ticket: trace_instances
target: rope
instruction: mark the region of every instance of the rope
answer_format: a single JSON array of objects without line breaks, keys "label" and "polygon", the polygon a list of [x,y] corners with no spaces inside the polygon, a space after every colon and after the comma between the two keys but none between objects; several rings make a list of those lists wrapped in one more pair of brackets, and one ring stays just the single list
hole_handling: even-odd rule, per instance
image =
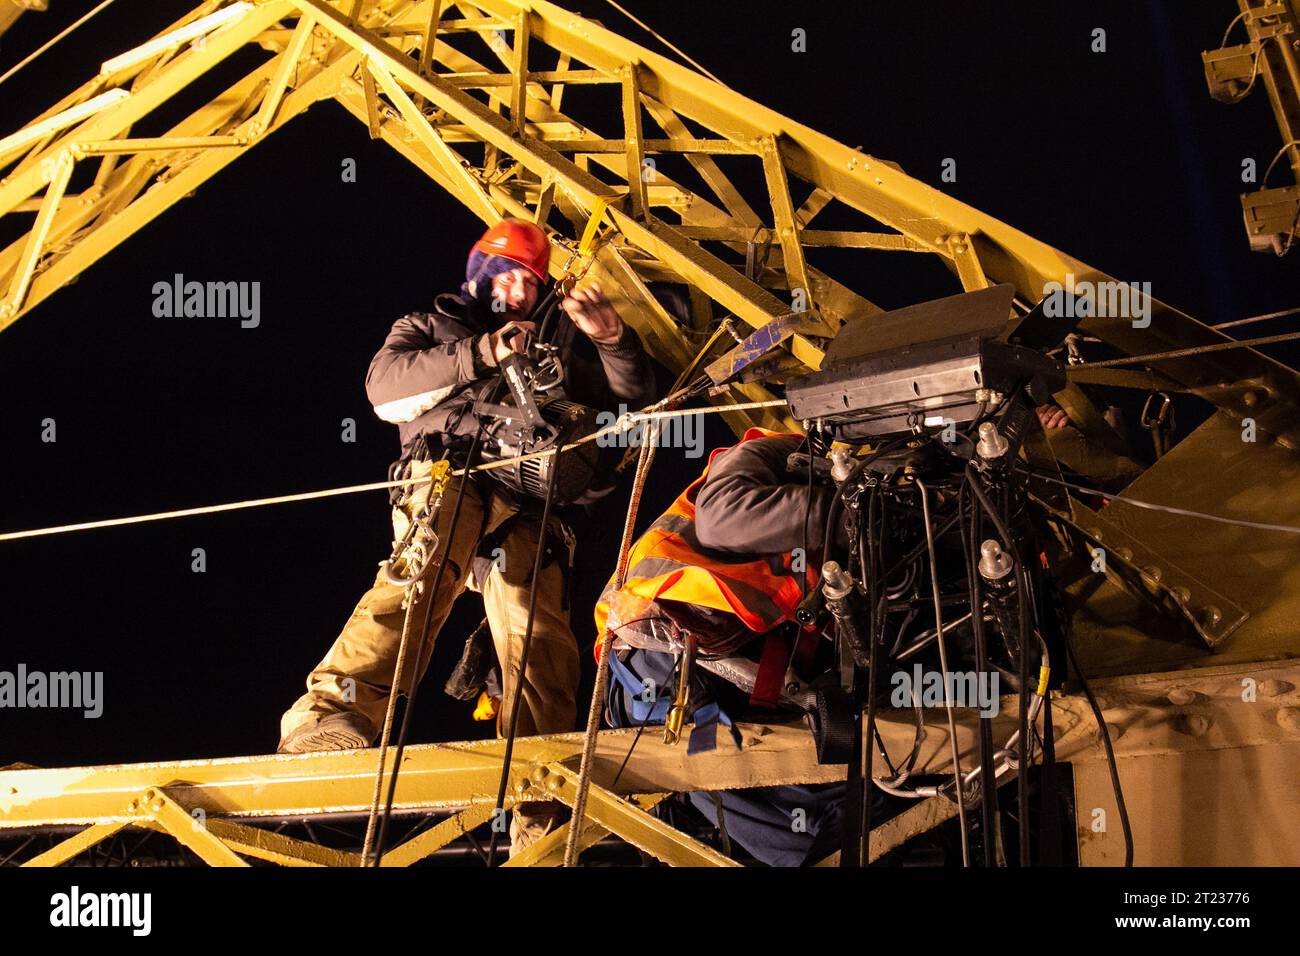
[{"label": "rope", "polygon": [[103,0],[103,2],[76,21],[0,76],[0,84],[2,84],[46,51],[111,4],[115,0]]},{"label": "rope", "polygon": [[408,649],[411,620],[421,583],[418,577],[407,589],[407,604],[394,674],[393,684],[390,690],[380,742],[372,806],[368,816],[361,857],[359,865],[363,867],[371,865],[376,827],[379,820],[388,751],[397,702],[405,677],[405,665]]},{"label": "rope", "polygon": [[1278,335],[1192,347],[1177,350],[1082,363],[1068,367],[1067,372],[1077,369],[1100,368],[1186,357],[1240,348],[1273,344],[1300,339],[1300,331]]},{"label": "rope", "polygon": [[[596,681],[591,700],[584,740],[576,795],[573,806],[563,865],[570,868],[576,865],[591,777],[596,740],[600,728],[602,708],[601,704],[607,692],[610,668],[609,659],[612,649],[612,630],[607,627],[601,637],[601,646],[598,658]],[[648,473],[658,442],[658,427],[655,423],[641,449],[630,497],[614,578],[614,590],[622,588],[626,579],[637,514]]]},{"label": "rope", "polygon": [[1289,316],[1300,312],[1300,307],[1297,307],[1276,312],[1259,315],[1237,320],[1216,324],[1211,327],[1221,330],[1278,318]]},{"label": "rope", "polygon": [[[315,500],[334,496],[389,489],[401,486],[422,484],[431,480],[431,476],[367,483],[330,489],[118,518],[48,527],[0,534],[0,542],[78,531],[121,526],[287,503]],[[738,403],[672,411],[644,411],[626,414],[613,424],[564,446],[485,463],[448,472],[448,477],[462,477],[469,473],[490,470],[567,451],[609,435],[627,431],[639,421],[651,421],[694,414],[719,413],[783,406],[787,404],[783,398],[759,402]]]}]

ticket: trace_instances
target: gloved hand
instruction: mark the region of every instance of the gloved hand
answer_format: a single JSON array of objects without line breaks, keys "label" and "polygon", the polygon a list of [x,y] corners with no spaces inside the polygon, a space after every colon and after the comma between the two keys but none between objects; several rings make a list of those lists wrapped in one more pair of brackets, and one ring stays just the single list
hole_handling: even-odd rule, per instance
[{"label": "gloved hand", "polygon": [[513,321],[488,335],[491,352],[496,364],[502,362],[512,353],[522,353],[527,351],[530,337],[536,333],[536,323],[529,321]]}]

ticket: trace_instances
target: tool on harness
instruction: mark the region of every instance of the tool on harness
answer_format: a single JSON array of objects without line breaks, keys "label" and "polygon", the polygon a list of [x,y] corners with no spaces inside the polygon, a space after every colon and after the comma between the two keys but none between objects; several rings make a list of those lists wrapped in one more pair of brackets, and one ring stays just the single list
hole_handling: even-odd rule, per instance
[{"label": "tool on harness", "polygon": [[694,634],[687,633],[682,655],[677,687],[673,703],[665,720],[664,743],[668,745],[675,745],[680,738],[688,702],[690,685],[697,648],[697,639]]},{"label": "tool on harness", "polygon": [[[450,462],[445,459],[434,464],[430,477],[431,485],[426,503],[418,514],[413,515],[406,532],[401,541],[397,542],[389,558],[380,564],[387,581],[396,586],[405,587],[420,580],[439,545],[439,537],[433,529],[433,520],[440,508],[443,495],[449,480]],[[411,473],[411,461],[404,466],[404,477],[409,478]],[[400,564],[405,568],[406,574],[399,574],[393,569]],[[403,502],[413,496],[413,488],[398,501]]]},{"label": "tool on harness", "polygon": [[[561,447],[597,431],[596,413],[589,407],[569,400],[564,391],[564,374],[558,347],[535,341],[529,344],[527,353],[513,353],[501,363],[501,373],[509,394],[502,404],[479,399],[472,410],[485,430],[482,456],[485,462],[505,460]],[[554,499],[559,505],[574,502],[596,483],[598,450],[590,441],[561,455],[550,455],[518,461],[485,472],[512,490],[533,498],[544,499],[548,485],[555,481]]]}]

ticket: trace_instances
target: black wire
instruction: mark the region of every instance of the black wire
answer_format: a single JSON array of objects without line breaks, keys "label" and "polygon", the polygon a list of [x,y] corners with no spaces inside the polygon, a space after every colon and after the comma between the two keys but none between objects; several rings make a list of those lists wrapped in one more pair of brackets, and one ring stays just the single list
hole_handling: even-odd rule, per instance
[{"label": "black wire", "polygon": [[1028,760],[1030,742],[1028,728],[1028,629],[1027,578],[1016,546],[1005,523],[981,487],[974,466],[968,463],[966,467],[967,484],[994,525],[1005,546],[1005,550],[1012,560],[1017,589],[1017,602],[1019,613],[1020,645],[1019,678],[1020,682],[1019,737],[1020,760],[1017,776],[1017,787],[1020,866],[1029,867]]},{"label": "black wire", "polygon": [[[966,485],[962,486],[958,503],[958,515],[964,523],[960,529],[963,553],[967,569],[971,614],[971,624],[974,640],[977,671],[983,673],[989,669],[987,646],[983,625],[983,602],[976,559],[979,543],[979,513],[976,509],[969,517],[969,526],[964,525],[969,498]],[[984,861],[987,867],[996,867],[995,827],[994,823],[997,811],[996,798],[996,780],[992,753],[993,747],[991,718],[980,715],[979,722],[979,755],[981,770],[981,801]]]},{"label": "black wire", "polygon": [[[548,530],[547,526],[555,489],[561,451],[557,450],[552,459],[545,500],[532,572],[527,620],[512,703],[503,764],[495,810],[499,814],[503,809],[524,687],[527,680],[527,665],[534,627],[538,578],[546,546]],[[487,865],[494,866],[499,830],[493,828],[489,845]]]},{"label": "black wire", "polygon": [[551,288],[542,296],[531,311],[529,315],[537,315],[544,307],[549,309],[544,316],[537,334],[537,341],[543,343],[548,342],[553,320],[561,309],[555,308],[549,308],[558,296],[559,289],[557,284],[552,284]]},{"label": "black wire", "polygon": [[832,498],[824,535],[822,557],[823,562],[831,559],[834,540],[834,527],[842,506],[843,495],[867,466],[887,452],[891,451],[910,440],[910,436],[883,443],[876,449],[856,462],[852,471],[838,487]]},{"label": "black wire", "polygon": [[[884,534],[884,502],[878,491],[878,486],[873,486],[867,508],[867,534],[859,537],[859,566],[867,584],[869,605],[871,609],[868,630],[870,644],[869,651],[866,725],[862,737],[863,753],[858,757],[862,762],[862,786],[859,837],[858,866],[866,866],[869,861],[870,832],[872,823],[874,740],[876,733],[876,693],[879,655],[878,648],[883,631],[882,613],[878,603],[881,590],[879,571]],[[880,526],[876,527],[876,520],[873,511],[879,511]]]},{"label": "black wire", "polygon": [[1070,635],[1066,633],[1063,641],[1066,648],[1070,663],[1074,668],[1099,728],[1107,758],[1109,770],[1125,841],[1125,867],[1133,867],[1133,845],[1132,832],[1120,781],[1113,747],[1104,717],[1078,662]]},{"label": "black wire", "polygon": [[[448,563],[460,517],[466,488],[472,480],[469,470],[477,454],[484,430],[482,421],[480,422],[468,454],[465,469],[458,486],[452,517],[448,527],[446,548],[426,597],[426,607],[412,672],[412,684],[404,711],[395,751],[395,757],[383,812],[380,818],[374,853],[374,867],[378,868],[381,864],[387,830],[395,794],[395,789],[420,683],[419,677],[420,667],[428,637],[434,607],[437,602],[437,592]],[[394,673],[394,684],[404,676]],[[504,378],[498,382],[497,392]]]},{"label": "black wire", "polygon": [[[808,453],[807,486],[807,493],[804,512],[802,542],[805,565],[805,572],[800,574],[800,579],[802,595],[806,600],[809,590],[807,568],[812,559],[809,549],[809,527],[814,487],[814,472],[813,449],[811,434],[807,434],[804,438]],[[798,637],[796,636],[792,653],[793,658],[794,649],[798,647]]]}]

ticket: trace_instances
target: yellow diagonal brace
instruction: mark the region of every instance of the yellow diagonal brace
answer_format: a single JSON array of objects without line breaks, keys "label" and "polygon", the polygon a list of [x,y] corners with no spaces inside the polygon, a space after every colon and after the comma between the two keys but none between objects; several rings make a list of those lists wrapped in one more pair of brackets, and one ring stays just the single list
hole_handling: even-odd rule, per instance
[{"label": "yellow diagonal brace", "polygon": [[0,325],[21,308],[35,273],[42,249],[54,219],[55,214],[67,188],[74,166],[73,155],[66,150],[53,161],[55,169],[20,262],[6,299],[0,306]]},{"label": "yellow diagonal brace", "polygon": [[[566,823],[509,859],[501,865],[511,867],[557,867],[563,864],[565,848],[571,823]],[[610,831],[593,821],[588,814],[584,820],[583,831],[578,840],[578,851],[581,852],[603,839]],[[661,794],[636,795],[631,798],[642,809],[648,811],[670,795]]]},{"label": "yellow diagonal brace", "polygon": [[360,861],[359,854],[323,846],[262,829],[217,818],[209,818],[206,822],[207,830],[231,849],[245,855],[288,866],[331,867],[356,867]]},{"label": "yellow diagonal brace", "polygon": [[405,867],[427,857],[456,839],[471,831],[492,817],[496,806],[491,803],[479,803],[444,820],[429,830],[386,852],[381,862],[381,867]]},{"label": "yellow diagonal brace", "polygon": [[381,62],[367,59],[368,75],[373,75],[400,113],[408,129],[441,165],[451,181],[459,187],[456,191],[459,198],[487,223],[491,224],[499,221],[501,215],[485,192],[482,185],[463,164],[461,160],[432,128],[411,99],[399,86],[392,75]]},{"label": "yellow diagonal brace", "polygon": [[990,283],[986,276],[970,237],[962,232],[948,237],[947,246],[959,278],[965,291],[977,291],[988,287]]},{"label": "yellow diagonal brace", "polygon": [[802,290],[806,298],[805,307],[811,318],[820,316],[811,286],[798,231],[795,211],[790,194],[788,181],[778,141],[775,136],[768,136],[762,140],[762,162],[773,213],[777,237],[784,255],[784,266],[788,285],[792,293],[797,295],[797,290]]},{"label": "yellow diagonal brace", "polygon": [[[301,9],[314,11],[325,28],[361,53],[376,60],[383,59],[394,76],[464,123],[474,128],[484,143],[510,155],[538,177],[554,172],[579,202],[590,208],[599,197],[609,195],[609,187],[540,141],[528,138],[516,139],[506,119],[436,75],[422,78],[404,56],[369,31],[355,27],[321,0],[291,0]],[[775,296],[741,276],[727,264],[703,250],[652,216],[641,223],[626,213],[610,209],[616,224],[634,243],[669,264],[687,280],[700,283],[708,293],[755,328],[763,325],[787,309]],[[808,355],[798,355],[809,367],[820,367],[821,353],[814,347],[807,348]]]},{"label": "yellow diagonal brace", "polygon": [[248,863],[242,859],[213,832],[207,828],[205,818],[192,816],[159,788],[149,788],[143,795],[142,799],[133,802],[129,809],[156,822],[179,842],[186,846],[211,866],[228,867],[248,867]]},{"label": "yellow diagonal brace", "polygon": [[69,860],[129,825],[127,821],[115,821],[115,822],[95,824],[90,826],[35,857],[23,863],[22,867],[55,867]]},{"label": "yellow diagonal brace", "polygon": [[248,131],[250,136],[260,136],[270,128],[289,82],[302,56],[307,42],[310,38],[314,25],[313,18],[305,13],[301,18],[285,50],[281,53],[278,67],[256,116]]},{"label": "yellow diagonal brace", "polygon": [[[586,817],[640,849],[673,866],[709,866],[730,867],[739,866],[736,862],[654,817],[640,807],[593,783],[589,789],[586,806]],[[540,784],[556,799],[572,807],[577,793],[577,771],[560,764],[548,766]]]},{"label": "yellow diagonal brace", "polygon": [[378,96],[375,83],[374,72],[368,58],[362,61],[362,79],[366,105],[367,125],[371,141],[380,138],[381,122],[379,111]]}]

